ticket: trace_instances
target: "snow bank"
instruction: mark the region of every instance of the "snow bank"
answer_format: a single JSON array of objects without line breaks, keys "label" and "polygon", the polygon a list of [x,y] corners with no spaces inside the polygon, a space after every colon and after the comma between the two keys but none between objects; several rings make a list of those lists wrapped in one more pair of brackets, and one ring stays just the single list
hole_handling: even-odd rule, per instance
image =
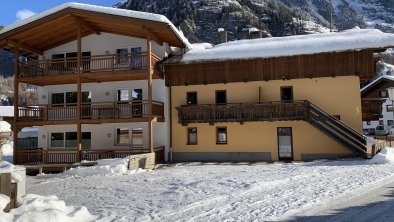
[{"label": "snow bank", "polygon": [[2,147],[3,156],[13,156],[13,147],[11,143],[6,143],[8,144],[4,144]]},{"label": "snow bank", "polygon": [[[136,172],[137,171],[129,171],[128,168],[128,158],[123,158],[125,159],[106,159],[98,160],[97,162],[98,164],[94,166],[89,167],[83,166],[75,168],[71,168],[70,170],[64,172],[63,174],[67,175],[84,177],[89,176],[99,176],[97,175],[106,176],[111,176],[132,174]],[[145,171],[141,169],[137,172]]]},{"label": "snow bank", "polygon": [[377,164],[394,163],[394,148],[391,148],[387,147],[385,148],[373,157],[370,161],[372,163]]},{"label": "snow bank", "polygon": [[[46,197],[33,194],[29,194],[22,198],[22,205],[17,208],[13,209],[8,213],[4,213],[0,210],[0,220],[3,222],[11,222],[15,221],[22,222],[40,222],[45,221],[68,222],[72,222],[76,221],[81,222],[85,222],[96,221],[97,217],[89,213],[86,207],[80,207],[76,208],[72,206],[66,206],[65,202],[60,200],[55,196],[50,196]],[[0,195],[0,206],[5,201],[1,201],[3,197]]]},{"label": "snow bank", "polygon": [[11,126],[8,122],[4,121],[0,121],[0,132],[11,132]]},{"label": "snow bank", "polygon": [[12,182],[16,182],[17,183],[22,181],[22,179],[20,175],[18,173],[14,172],[14,165],[6,161],[2,160],[1,162],[0,160],[0,173],[11,173],[11,178]]},{"label": "snow bank", "polygon": [[213,48],[213,44],[209,43],[195,43],[191,45],[191,48],[194,49],[208,49]]},{"label": "snow bank", "polygon": [[281,37],[234,41],[217,45],[210,49],[193,49],[187,52],[183,57],[182,62],[186,62],[206,60],[244,59],[253,58],[263,58],[309,54],[328,52],[335,52],[353,50],[358,50],[370,48],[384,48],[394,46],[394,34],[384,33],[376,29],[354,29],[341,32],[326,33]]}]

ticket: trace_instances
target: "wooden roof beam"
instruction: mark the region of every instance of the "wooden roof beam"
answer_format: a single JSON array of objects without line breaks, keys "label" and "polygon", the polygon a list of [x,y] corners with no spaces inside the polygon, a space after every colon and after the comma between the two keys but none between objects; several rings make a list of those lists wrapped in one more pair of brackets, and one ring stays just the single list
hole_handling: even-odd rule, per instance
[{"label": "wooden roof beam", "polygon": [[163,46],[163,41],[155,34],[147,28],[144,26],[142,26],[142,29],[145,30],[145,31],[147,35],[147,38],[149,35],[150,39],[152,39],[153,40],[161,46]]},{"label": "wooden roof beam", "polygon": [[80,25],[87,29],[96,34],[99,35],[101,34],[101,31],[97,28],[93,26],[79,17],[75,16],[72,16],[73,20],[74,19],[77,24],[82,24]]},{"label": "wooden roof beam", "polygon": [[43,55],[43,51],[31,46],[21,43],[20,43],[17,41],[9,39],[8,41],[7,39],[7,44],[12,46],[17,47],[26,51],[34,53],[39,55]]}]

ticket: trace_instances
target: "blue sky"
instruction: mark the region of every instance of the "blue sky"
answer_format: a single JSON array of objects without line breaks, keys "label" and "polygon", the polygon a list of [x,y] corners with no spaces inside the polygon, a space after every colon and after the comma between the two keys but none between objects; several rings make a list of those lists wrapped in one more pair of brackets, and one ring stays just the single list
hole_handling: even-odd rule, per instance
[{"label": "blue sky", "polygon": [[[21,19],[36,13],[39,13],[56,6],[68,2],[73,1],[73,0],[13,0],[7,0],[2,2],[0,9],[0,25],[6,26],[11,24]],[[111,6],[121,1],[122,0],[74,0],[76,2],[105,6]]]}]

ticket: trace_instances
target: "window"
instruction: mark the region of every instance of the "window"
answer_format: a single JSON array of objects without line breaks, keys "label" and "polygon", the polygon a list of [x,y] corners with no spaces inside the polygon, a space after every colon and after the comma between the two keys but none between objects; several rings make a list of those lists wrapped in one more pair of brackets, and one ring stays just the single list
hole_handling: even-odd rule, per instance
[{"label": "window", "polygon": [[394,120],[387,120],[387,124],[388,126],[392,126],[394,122]]},{"label": "window", "polygon": [[131,89],[133,90],[125,89],[121,89],[117,91],[117,100],[120,101],[138,100],[142,100],[142,89]]},{"label": "window", "polygon": [[142,89],[132,89],[131,92],[131,99],[134,100],[142,100]]},{"label": "window", "polygon": [[[77,52],[68,52],[70,53],[54,54],[52,55],[52,59],[58,60],[57,61],[57,62],[53,64],[52,63],[52,68],[63,70],[66,68],[68,70],[75,70],[77,66],[77,59],[78,55]],[[90,61],[89,57],[91,56],[91,52],[89,51],[85,51],[87,52],[82,52],[82,62],[83,70],[89,70],[90,68]],[[66,58],[65,60],[63,59]]]},{"label": "window", "polygon": [[64,147],[64,133],[51,133],[51,147],[55,148],[56,147]]},{"label": "window", "polygon": [[143,129],[141,128],[133,128],[132,131],[132,147],[144,148],[143,147]]},{"label": "window", "polygon": [[140,69],[142,66],[141,48],[141,47],[130,48],[131,56],[131,65],[130,63],[131,69]]},{"label": "window", "polygon": [[[51,133],[51,139],[50,144],[51,148],[72,148],[77,147],[77,132],[54,132],[56,133]],[[82,132],[81,135],[82,148],[87,149],[91,147],[91,132]]]},{"label": "window", "polygon": [[393,106],[391,105],[386,105],[386,111],[389,112],[393,112]]},{"label": "window", "polygon": [[[60,93],[52,93],[51,96],[51,100],[52,104],[76,104],[77,102],[77,92],[64,92]],[[91,93],[89,92],[82,92],[81,94],[82,98],[81,102],[83,103],[87,103],[91,102]]]},{"label": "window", "polygon": [[219,90],[217,91],[216,92],[216,104],[225,104],[227,103],[226,92],[225,90]]},{"label": "window", "polygon": [[187,92],[187,105],[196,105],[197,103],[197,92]]},{"label": "window", "polygon": [[130,144],[129,135],[129,129],[127,128],[117,128],[116,135],[117,135],[116,140],[116,144],[119,145],[126,145]]},{"label": "window", "polygon": [[216,131],[217,137],[217,144],[227,144],[227,128],[225,127],[217,127]]},{"label": "window", "polygon": [[387,90],[382,90],[379,92],[379,96],[382,98],[387,98],[388,97],[388,93]]},{"label": "window", "polygon": [[52,104],[64,104],[64,93],[54,93],[52,94],[52,98],[51,100]]},{"label": "window", "polygon": [[284,101],[292,101],[293,99],[293,89],[290,85],[290,87],[281,87],[281,100]]},{"label": "window", "polygon": [[197,128],[189,128],[187,129],[188,135],[188,143],[186,144],[191,145],[197,145]]},{"label": "window", "polygon": [[122,65],[128,64],[128,49],[126,48],[120,48],[122,49],[118,49],[116,50],[117,58],[117,64]]},{"label": "window", "polygon": [[383,120],[379,120],[379,125],[384,125],[384,121]]},{"label": "window", "polygon": [[115,140],[116,145],[130,145],[134,148],[143,148],[143,128],[131,128],[133,129],[125,128],[117,128],[116,131],[116,142]]}]

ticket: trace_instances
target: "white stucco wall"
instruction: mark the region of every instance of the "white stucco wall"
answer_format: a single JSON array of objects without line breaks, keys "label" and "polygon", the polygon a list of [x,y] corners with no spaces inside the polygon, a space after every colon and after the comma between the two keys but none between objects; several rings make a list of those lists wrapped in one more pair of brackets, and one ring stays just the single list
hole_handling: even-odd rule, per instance
[{"label": "white stucco wall", "polygon": [[[147,43],[146,39],[135,38],[113,34],[107,33],[102,33],[101,35],[97,35],[93,34],[82,38],[82,43],[81,45],[82,51],[90,51],[92,55],[99,55],[114,54],[116,53],[116,49],[125,48],[129,49],[135,47],[141,47],[142,52],[147,51]],[[77,50],[77,42],[76,40],[65,44],[51,49],[44,52],[44,58],[48,59],[52,59],[52,54],[57,54],[61,53],[76,52]],[[167,43],[164,43],[163,46],[159,46],[156,42],[152,42],[152,52],[156,55],[162,58],[167,55],[170,50]]]},{"label": "white stucco wall", "polygon": [[[143,101],[148,99],[148,80],[137,80],[135,81],[122,81],[99,83],[88,83],[82,84],[82,91],[91,91],[91,96],[92,102],[109,102],[117,100],[117,90],[122,89],[142,89]],[[38,104],[47,104],[51,103],[51,93],[77,91],[77,84],[67,84],[65,85],[55,85],[42,87],[38,87]],[[165,102],[166,96],[166,88],[164,84],[164,80],[154,79],[152,87],[152,96],[153,100],[161,102]]]},{"label": "white stucco wall", "polygon": [[[147,51],[147,44],[146,39],[135,38],[106,33],[99,35],[90,35],[82,39],[82,51],[90,51],[92,55],[97,55],[116,54],[116,49],[123,48],[128,48],[130,53],[130,48],[137,47],[141,47],[142,52]],[[91,149],[109,149],[126,148],[129,146],[123,146],[115,145],[116,133],[116,128],[143,128],[144,149],[148,147],[148,123],[144,122],[136,123],[117,123],[82,125],[82,132],[91,132]],[[147,80],[138,80],[136,81],[124,81],[97,83],[88,83],[82,84],[82,91],[91,91],[91,102],[109,102],[117,100],[117,90],[122,89],[142,89],[143,100],[148,100],[148,84]],[[153,123],[153,129],[154,147],[165,145],[168,151],[169,143],[169,134],[168,101],[168,90],[165,86],[163,80],[153,80],[153,100],[165,103],[164,111],[166,123]],[[39,127],[38,138],[38,146],[46,149],[50,148],[50,134],[53,132],[76,132],[76,125],[50,125]],[[76,91],[78,85],[74,84],[69,84],[65,85],[58,85],[38,87],[38,104],[51,104],[51,93]],[[51,59],[53,54],[57,54],[71,52],[75,52],[78,44],[74,41],[46,51],[41,59]],[[154,54],[162,58],[170,52],[169,46],[165,43],[161,46],[154,42],[152,44],[152,50]]]},{"label": "white stucco wall", "polygon": [[[112,123],[96,125],[82,125],[82,132],[91,132],[91,149],[97,150],[98,149],[125,149],[130,147],[127,145],[116,145],[116,128],[126,128],[130,129],[130,131],[134,128],[143,128],[143,138],[144,142],[143,147],[147,149],[148,147],[148,123],[142,122],[138,122],[136,123]],[[62,149],[60,148],[54,148],[50,147],[50,137],[51,133],[62,132],[76,132],[76,125],[54,125],[52,126],[45,126],[39,127],[38,140],[38,147],[46,149]],[[163,133],[162,129],[165,125],[165,123],[154,123],[154,147],[166,145],[167,139],[165,136],[165,132]]]}]

